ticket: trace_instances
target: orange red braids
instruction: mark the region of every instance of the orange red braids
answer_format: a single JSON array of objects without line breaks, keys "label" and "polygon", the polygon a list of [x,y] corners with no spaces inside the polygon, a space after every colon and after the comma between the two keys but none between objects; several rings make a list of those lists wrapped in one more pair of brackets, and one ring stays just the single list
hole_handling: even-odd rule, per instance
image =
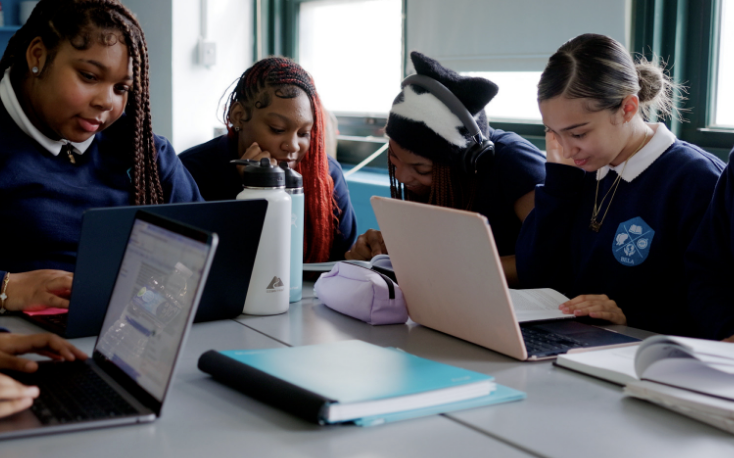
[{"label": "orange red braids", "polygon": [[288,89],[296,87],[304,91],[311,101],[314,121],[310,134],[310,148],[295,170],[303,175],[305,200],[304,255],[304,262],[323,262],[329,259],[332,245],[338,226],[338,208],[333,196],[334,183],[329,173],[328,159],[325,149],[325,131],[323,110],[311,76],[298,64],[290,59],[279,57],[270,57],[259,61],[243,73],[234,90],[227,99],[224,109],[225,121],[229,127],[228,116],[232,104],[239,101],[246,109],[246,121],[252,116],[252,109],[263,108],[268,104],[267,99],[261,99],[261,95],[266,88],[276,88],[276,97],[290,98],[298,96],[298,92]]}]

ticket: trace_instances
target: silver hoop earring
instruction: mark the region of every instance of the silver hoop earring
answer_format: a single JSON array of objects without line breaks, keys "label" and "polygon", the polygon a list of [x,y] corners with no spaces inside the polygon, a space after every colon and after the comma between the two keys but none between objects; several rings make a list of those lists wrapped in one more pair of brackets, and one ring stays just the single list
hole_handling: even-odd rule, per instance
[{"label": "silver hoop earring", "polygon": [[242,129],[238,126],[235,126],[234,128],[235,132],[238,132]]},{"label": "silver hoop earring", "polygon": [[34,75],[37,74],[38,74],[39,70],[38,67],[34,66],[31,70]]}]

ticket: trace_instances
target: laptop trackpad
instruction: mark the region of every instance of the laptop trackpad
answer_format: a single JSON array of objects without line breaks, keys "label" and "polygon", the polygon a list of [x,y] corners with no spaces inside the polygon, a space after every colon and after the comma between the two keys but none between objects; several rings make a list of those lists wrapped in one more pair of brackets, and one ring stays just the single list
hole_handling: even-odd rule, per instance
[{"label": "laptop trackpad", "polygon": [[42,426],[42,424],[38,418],[28,409],[0,420],[0,433],[3,433],[28,429],[38,428]]},{"label": "laptop trackpad", "polygon": [[635,342],[639,342],[639,339],[631,337],[615,332],[594,326],[581,323],[574,320],[559,320],[547,322],[522,324],[522,327],[526,327],[535,329],[539,329],[569,337],[582,342],[590,346],[616,345]]}]

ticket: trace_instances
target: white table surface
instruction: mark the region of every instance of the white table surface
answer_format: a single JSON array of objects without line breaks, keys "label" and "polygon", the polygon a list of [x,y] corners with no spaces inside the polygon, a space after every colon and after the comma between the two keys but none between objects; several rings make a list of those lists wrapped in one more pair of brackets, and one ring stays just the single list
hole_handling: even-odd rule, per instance
[{"label": "white table surface", "polygon": [[[304,300],[291,306],[287,314],[264,317],[241,315],[236,321],[288,345],[304,345],[352,339],[358,339],[382,346],[395,346],[422,357],[493,375],[497,382],[527,392],[528,398],[523,401],[452,413],[446,416],[533,454],[556,457],[649,457],[653,456],[678,457],[734,457],[734,436],[707,425],[639,400],[624,397],[619,386],[554,366],[549,362],[521,362],[467,342],[410,322],[405,325],[372,326],[330,310],[317,299],[310,287],[305,289]],[[621,326],[608,327],[643,339],[651,333]]]},{"label": "white table surface", "polygon": [[[184,349],[173,384],[165,402],[161,418],[152,423],[19,439],[0,441],[0,458],[67,457],[119,457],[130,458],[153,457],[226,457],[240,456],[258,457],[439,457],[460,455],[469,457],[500,456],[514,458],[529,457],[526,453],[449,418],[437,415],[414,420],[366,428],[348,425],[320,427],[252,399],[215,381],[196,367],[199,355],[210,349],[261,348],[274,348],[283,346],[269,337],[231,320],[194,324]],[[39,332],[38,328],[16,317],[1,317],[0,325],[17,332]],[[93,348],[95,337],[72,340],[78,347],[89,353]]]}]

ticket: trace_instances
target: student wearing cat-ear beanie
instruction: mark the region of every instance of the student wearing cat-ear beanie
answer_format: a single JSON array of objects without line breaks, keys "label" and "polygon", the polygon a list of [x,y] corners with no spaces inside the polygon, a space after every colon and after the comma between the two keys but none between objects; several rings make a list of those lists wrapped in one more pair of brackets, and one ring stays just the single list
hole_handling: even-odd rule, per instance
[{"label": "student wearing cat-ear beanie", "polygon": [[[499,91],[497,85],[485,78],[463,76],[443,66],[435,60],[414,51],[410,56],[417,74],[431,78],[446,87],[475,120],[483,137],[494,144],[494,153],[486,151],[468,169],[464,153],[476,143],[458,116],[441,100],[422,86],[408,83],[393,101],[386,127],[386,134],[389,138],[388,168],[390,176],[392,197],[401,199],[478,212],[488,218],[509,284],[517,284],[514,256],[516,241],[523,221],[533,207],[535,185],[543,183],[545,175],[545,159],[541,152],[528,141],[514,133],[490,128],[484,109]],[[371,230],[358,238],[356,243],[346,255],[347,259],[368,259],[374,255],[387,252],[379,231]]]}]

